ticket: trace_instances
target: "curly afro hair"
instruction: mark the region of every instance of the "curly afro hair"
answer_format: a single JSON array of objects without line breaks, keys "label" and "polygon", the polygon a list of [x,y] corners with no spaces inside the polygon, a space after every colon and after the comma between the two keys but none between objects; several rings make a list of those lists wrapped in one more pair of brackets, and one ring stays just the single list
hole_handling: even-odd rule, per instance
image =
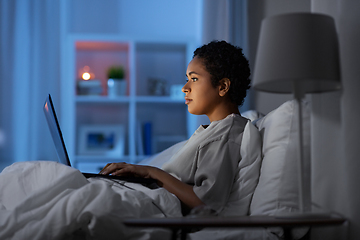
[{"label": "curly afro hair", "polygon": [[198,57],[202,60],[207,70],[212,76],[212,84],[215,88],[219,85],[219,81],[224,78],[228,78],[231,82],[229,92],[229,96],[231,101],[239,106],[242,105],[247,94],[247,91],[250,87],[250,69],[248,61],[243,54],[241,48],[234,46],[230,44],[225,41],[213,41],[208,44],[196,49],[194,52],[193,58]]}]

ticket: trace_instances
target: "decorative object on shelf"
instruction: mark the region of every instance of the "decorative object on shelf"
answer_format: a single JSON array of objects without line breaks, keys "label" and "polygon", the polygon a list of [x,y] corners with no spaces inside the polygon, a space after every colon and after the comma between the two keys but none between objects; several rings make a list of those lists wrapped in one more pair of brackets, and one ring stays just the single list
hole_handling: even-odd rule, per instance
[{"label": "decorative object on shelf", "polygon": [[101,85],[101,81],[99,80],[94,79],[95,75],[90,71],[90,67],[88,66],[84,66],[83,68],[79,70],[79,74],[81,77],[81,79],[77,81],[77,91],[79,95],[98,95],[102,94],[103,90]]},{"label": "decorative object on shelf", "polygon": [[337,90],[341,89],[340,75],[338,41],[334,21],[331,17],[322,14],[304,13],[294,13],[274,16],[264,19],[262,23],[256,59],[253,86],[257,90],[276,93],[293,93],[296,100],[297,100],[299,121],[298,152],[298,168],[299,202],[300,216],[314,216],[311,207],[311,202],[310,159],[303,157],[303,135],[302,110],[301,101],[306,93],[317,93]]},{"label": "decorative object on shelf", "polygon": [[176,100],[184,100],[185,95],[186,94],[182,92],[182,89],[184,85],[179,84],[175,84],[170,87],[170,95],[171,99]]},{"label": "decorative object on shelf", "polygon": [[148,81],[148,91],[150,95],[155,96],[162,96],[167,95],[167,81],[163,79],[155,78],[149,78]]},{"label": "decorative object on shelf", "polygon": [[122,157],[124,154],[125,134],[124,125],[84,125],[80,126],[79,133],[79,145],[78,151],[79,155],[100,155],[114,157]]},{"label": "decorative object on shelf", "polygon": [[122,96],[126,95],[127,85],[127,83],[125,79],[125,71],[123,66],[113,66],[109,68],[107,73],[108,79],[107,83],[108,87],[108,96],[111,97]]},{"label": "decorative object on shelf", "polygon": [[79,70],[79,77],[80,75],[81,79],[86,80],[94,79],[95,78],[95,74],[93,72],[92,73],[90,68],[89,66],[85,66]]},{"label": "decorative object on shelf", "polygon": [[137,154],[141,156],[144,155],[144,140],[143,135],[144,135],[142,130],[141,123],[138,119],[137,123],[136,130],[137,135],[136,133],[136,144]]},{"label": "decorative object on shelf", "polygon": [[95,80],[81,80],[77,81],[77,87],[78,95],[101,95],[101,94],[103,91],[100,80]]}]

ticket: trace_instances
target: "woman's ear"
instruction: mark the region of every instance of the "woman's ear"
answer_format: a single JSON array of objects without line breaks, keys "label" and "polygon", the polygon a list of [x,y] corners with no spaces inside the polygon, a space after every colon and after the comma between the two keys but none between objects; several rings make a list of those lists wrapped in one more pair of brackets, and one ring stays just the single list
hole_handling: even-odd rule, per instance
[{"label": "woman's ear", "polygon": [[227,92],[228,92],[230,88],[231,82],[228,78],[224,78],[219,81],[219,95],[223,97],[224,96],[225,96]]}]

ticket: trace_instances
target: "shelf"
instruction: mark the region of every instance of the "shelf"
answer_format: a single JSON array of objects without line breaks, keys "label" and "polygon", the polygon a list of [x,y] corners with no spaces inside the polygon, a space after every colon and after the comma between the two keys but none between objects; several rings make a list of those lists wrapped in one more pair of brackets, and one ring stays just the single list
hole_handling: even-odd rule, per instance
[{"label": "shelf", "polygon": [[76,102],[79,103],[89,103],[93,104],[94,102],[95,104],[102,103],[100,104],[109,103],[126,103],[130,102],[130,97],[126,96],[113,97],[103,96],[76,96]]},{"label": "shelf", "polygon": [[128,103],[132,101],[140,103],[185,103],[184,99],[175,99],[169,96],[140,96],[136,97],[122,96],[117,97],[97,96],[77,96],[76,98],[76,102],[79,103],[88,103],[95,104],[99,103],[103,104],[108,103]]},{"label": "shelf", "polygon": [[128,51],[129,47],[127,43],[118,42],[102,41],[78,41],[80,42],[76,42],[76,48],[79,52],[79,50],[88,51],[100,51],[98,50],[105,51]]},{"label": "shelf", "polygon": [[[192,134],[196,121],[189,115],[181,89],[184,84],[186,67],[193,54],[188,50],[193,48],[191,43],[177,39],[166,41],[162,39],[158,40],[147,40],[126,39],[118,35],[100,36],[94,35],[71,35],[66,50],[68,60],[64,64],[64,81],[67,89],[73,89],[70,97],[64,99],[64,105],[70,105],[64,116],[69,125],[65,129],[65,135],[68,136],[69,153],[74,165],[81,169],[91,169],[95,171],[106,163],[123,161],[131,163],[137,163],[150,156],[144,155],[145,143],[145,126],[151,125],[150,140],[146,146],[152,146],[150,154],[155,154],[177,142],[188,138]],[[111,125],[122,125],[124,129],[124,156],[115,157],[103,155],[89,156],[81,156],[79,151],[80,141],[84,140],[79,130],[86,125],[105,127]],[[114,65],[122,65],[125,69],[125,77],[127,84],[126,94],[122,96],[109,97],[107,90],[107,69]],[[85,66],[90,67],[90,73],[94,75],[93,79],[100,81],[102,90],[101,95],[79,95],[78,83]]]},{"label": "shelf", "polygon": [[183,99],[174,99],[168,96],[144,96],[140,97],[136,97],[136,102],[143,103],[181,103],[185,104],[185,100]]}]

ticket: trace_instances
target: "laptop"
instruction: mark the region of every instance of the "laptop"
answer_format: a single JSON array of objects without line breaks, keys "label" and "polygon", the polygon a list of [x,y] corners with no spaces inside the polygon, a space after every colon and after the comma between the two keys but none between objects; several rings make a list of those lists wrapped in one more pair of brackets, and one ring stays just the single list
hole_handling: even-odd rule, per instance
[{"label": "laptop", "polygon": [[[66,165],[71,167],[71,163],[69,158],[65,144],[60,126],[57,117],[52,99],[50,93],[46,99],[46,100],[43,108],[48,125],[55,145],[58,158],[58,162]],[[155,183],[157,180],[146,178],[127,176],[106,175],[91,173],[82,173],[86,178],[93,177],[99,177],[104,178],[121,180],[123,181],[147,184]]]}]

